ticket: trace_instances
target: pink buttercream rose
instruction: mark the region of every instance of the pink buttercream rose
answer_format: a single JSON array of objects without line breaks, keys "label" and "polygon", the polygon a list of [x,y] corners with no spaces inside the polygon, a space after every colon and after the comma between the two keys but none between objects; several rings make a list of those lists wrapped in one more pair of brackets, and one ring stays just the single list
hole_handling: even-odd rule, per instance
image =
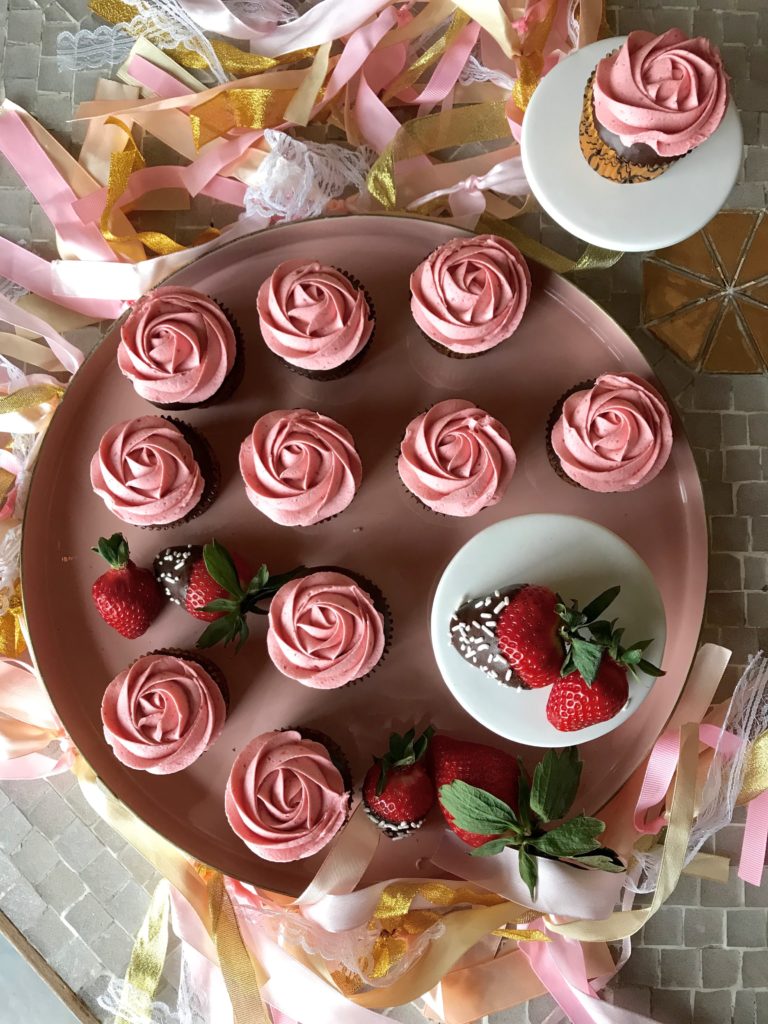
[{"label": "pink buttercream rose", "polygon": [[381,659],[385,644],[384,620],[368,593],[351,578],[341,573],[331,571],[314,573],[289,582],[278,591],[270,605],[267,644],[269,654],[276,667],[285,675],[309,687],[319,689],[335,689],[366,675]]},{"label": "pink buttercream rose", "polygon": [[105,737],[118,760],[126,766],[159,775],[178,772],[196,761],[221,735],[226,716],[226,705],[219,687],[208,672],[196,662],[172,655],[152,654],[138,659],[132,666],[114,678],[105,691],[101,711]]},{"label": "pink buttercream rose", "polygon": [[91,461],[90,474],[92,488],[104,501],[110,511],[123,521],[136,526],[166,525],[180,520],[198,504],[204,489],[204,480],[191,448],[179,429],[171,422],[159,416],[146,416],[116,424],[105,432]]},{"label": "pink buttercream rose", "polygon": [[439,403],[410,422],[401,443],[397,469],[405,486],[426,505],[434,511],[448,515],[464,517],[471,516],[501,500],[511,480],[516,464],[516,458],[507,429],[497,420],[464,399],[450,399]]},{"label": "pink buttercream rose", "polygon": [[372,313],[365,293],[344,274],[335,268],[297,259],[283,262],[260,287],[257,299],[257,308],[262,336],[268,347],[287,362],[303,369],[318,371],[331,370],[352,359],[364,348],[372,333],[374,324]]},{"label": "pink buttercream rose", "polygon": [[121,326],[121,340],[117,355],[119,369],[133,384],[138,395],[158,405],[202,403],[214,396],[233,367],[236,355],[236,341],[233,329],[218,305],[205,295],[185,288],[163,287],[142,298],[133,308]]},{"label": "pink buttercream rose", "polygon": [[410,279],[412,316],[420,328],[428,337],[458,354],[471,355],[491,349],[509,337],[518,328],[530,296],[531,281],[526,261],[514,245],[502,238],[492,235],[481,235],[470,238],[457,238],[441,246],[417,267]]},{"label": "pink buttercream rose", "polygon": [[226,788],[225,811],[232,829],[255,854],[264,859],[275,862],[290,862],[311,856],[326,846],[343,825],[347,816],[349,798],[341,775],[322,743],[302,738],[298,731],[289,730],[281,732],[269,732],[256,737],[243,749],[234,762]]},{"label": "pink buttercream rose", "polygon": [[352,500],[362,480],[362,466],[351,434],[339,423],[317,412],[305,409],[271,411],[259,419],[240,447],[239,465],[249,500],[260,511],[279,524],[290,526],[307,526],[331,517],[346,508]]},{"label": "pink buttercream rose", "polygon": [[597,67],[593,87],[595,113],[598,120],[607,130],[619,136],[624,145],[643,143],[649,145],[662,157],[679,157],[707,139],[722,121],[728,98],[728,79],[717,48],[704,38],[688,39],[680,29],[671,29],[659,37],[645,31],[632,31],[620,50],[601,60]]},{"label": "pink buttercream rose", "polygon": [[673,438],[669,411],[661,395],[648,382],[632,374],[618,375],[607,374],[598,378],[592,388],[575,392],[565,400],[562,413],[552,429],[551,444],[567,476],[588,490],[599,492],[632,491],[653,480],[669,459]]}]

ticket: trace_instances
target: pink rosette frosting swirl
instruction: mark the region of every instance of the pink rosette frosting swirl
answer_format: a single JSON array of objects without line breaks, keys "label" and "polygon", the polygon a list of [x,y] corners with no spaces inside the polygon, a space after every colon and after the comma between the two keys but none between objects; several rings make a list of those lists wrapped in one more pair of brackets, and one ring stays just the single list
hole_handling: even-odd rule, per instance
[{"label": "pink rosette frosting swirl", "polygon": [[306,370],[325,371],[333,369],[350,360],[361,351],[370,338],[374,324],[372,313],[365,293],[338,270],[315,261],[309,262],[297,259],[283,262],[261,286],[257,298],[257,308],[262,336],[268,347],[287,362]]},{"label": "pink rosette frosting swirl", "polygon": [[635,490],[654,479],[665,465],[670,455],[673,438],[670,413],[660,394],[646,381],[632,374],[618,375],[607,374],[598,378],[592,388],[575,392],[565,400],[562,413],[552,429],[551,443],[565,473],[584,488],[597,492],[614,492]]},{"label": "pink rosette frosting swirl", "polygon": [[683,155],[707,139],[722,121],[728,98],[728,79],[717,48],[703,37],[688,39],[681,30],[674,28],[659,36],[640,30],[631,33],[620,50],[601,60],[597,67],[593,87],[595,113],[598,120],[607,130],[619,136],[624,146],[642,142],[653,148],[660,156],[669,158]]},{"label": "pink rosette frosting swirl", "polygon": [[270,732],[257,736],[243,749],[234,762],[225,792],[225,811],[232,829],[257,856],[272,862],[291,862],[311,856],[326,846],[346,821],[349,799],[342,777],[322,743],[302,738],[298,731],[288,730],[281,732]]},{"label": "pink rosette frosting swirl", "polygon": [[111,681],[104,694],[101,711],[105,738],[119,761],[128,767],[159,775],[170,774],[183,770],[199,758],[220,737],[226,717],[226,705],[219,687],[204,668],[195,662],[171,655],[151,654],[141,658]]},{"label": "pink rosette frosting swirl", "polygon": [[135,390],[142,398],[157,404],[198,403],[209,399],[218,391],[234,364],[236,356],[236,341],[234,332],[225,315],[214,301],[202,294],[186,288],[163,287],[142,298],[131,311],[121,327],[121,339],[117,356],[119,369],[133,384]]},{"label": "pink rosette frosting swirl", "polygon": [[516,466],[516,457],[507,429],[497,420],[464,399],[450,399],[439,403],[410,422],[401,443],[397,469],[403,482],[414,495],[435,512],[458,517],[468,517],[500,501],[509,484]]},{"label": "pink rosette frosting swirl", "polygon": [[181,519],[198,504],[204,489],[204,480],[191,448],[179,429],[174,424],[159,416],[144,416],[117,424],[105,432],[92,459],[90,469],[91,485],[113,514],[126,523],[139,526],[164,525]]},{"label": "pink rosette frosting swirl", "polygon": [[410,279],[412,315],[420,328],[428,337],[454,352],[471,355],[491,349],[509,337],[518,327],[529,301],[531,282],[526,261],[516,247],[504,239],[493,235],[455,239],[441,246],[417,267]]},{"label": "pink rosette frosting swirl", "polygon": [[261,417],[241,445],[239,463],[248,498],[255,507],[275,522],[286,526],[309,526],[339,513],[350,504],[362,480],[362,465],[349,430],[330,418],[307,409],[273,411]]},{"label": "pink rosette frosting swirl", "polygon": [[311,574],[286,583],[276,594],[270,605],[267,644],[269,655],[280,672],[306,686],[317,689],[335,689],[364,676],[375,667],[383,655],[385,640],[383,615],[377,611],[369,594],[351,578],[339,572],[325,571]]}]

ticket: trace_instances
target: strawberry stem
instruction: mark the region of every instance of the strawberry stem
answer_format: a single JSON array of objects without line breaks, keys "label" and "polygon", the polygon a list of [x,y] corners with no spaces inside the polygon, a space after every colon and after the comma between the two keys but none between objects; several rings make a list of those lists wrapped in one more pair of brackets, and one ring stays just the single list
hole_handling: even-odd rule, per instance
[{"label": "strawberry stem", "polygon": [[130,553],[128,544],[122,533],[117,533],[108,538],[99,538],[97,545],[91,549],[105,559],[113,569],[119,570],[125,568],[129,561]]}]

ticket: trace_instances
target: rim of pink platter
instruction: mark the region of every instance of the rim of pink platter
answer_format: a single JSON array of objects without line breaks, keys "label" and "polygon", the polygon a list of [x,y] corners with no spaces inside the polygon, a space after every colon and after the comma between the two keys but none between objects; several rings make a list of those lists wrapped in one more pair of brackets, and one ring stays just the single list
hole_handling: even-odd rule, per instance
[{"label": "rim of pink platter", "polygon": [[[493,352],[473,360],[451,360],[431,349],[409,317],[407,280],[411,269],[440,243],[470,232],[422,217],[378,214],[330,218],[285,224],[234,239],[170,275],[165,281],[208,291],[232,310],[247,338],[247,377],[233,398],[221,405],[180,415],[208,435],[223,466],[223,492],[208,512],[185,527],[164,531],[125,529],[90,491],[86,469],[101,432],[113,421],[156,410],[139,399],[114,365],[119,321],[110,327],[73,378],[43,440],[30,485],[22,543],[22,585],[33,656],[60,718],[82,755],[116,799],[181,850],[237,879],[295,896],[309,883],[326,854],[281,866],[257,859],[230,830],[223,813],[223,790],[229,766],[249,734],[301,723],[324,729],[346,749],[358,788],[372,755],[385,747],[389,732],[430,721],[456,736],[512,747],[466,716],[442,682],[429,641],[429,617],[435,586],[449,560],[471,536],[498,520],[534,511],[579,514],[611,529],[635,548],[654,574],[667,610],[666,676],[621,729],[582,747],[586,767],[578,802],[591,812],[606,804],[647,754],[679,699],[698,641],[706,590],[708,542],[703,498],[693,456],[677,415],[671,461],[655,482],[633,495],[592,495],[559,479],[548,464],[544,443],[545,418],[566,387],[599,373],[624,369],[654,379],[651,368],[627,334],[595,303],[565,279],[533,263],[534,297],[519,332]],[[266,657],[263,624],[257,624],[239,663],[229,651],[215,655],[233,689],[233,706],[222,738],[193,767],[175,776],[152,776],[120,766],[104,740],[98,710],[100,694],[114,673],[147,651],[166,646],[191,647],[201,625],[177,608],[167,608],[143,639],[129,643],[111,632],[89,606],[90,583],[102,570],[88,549],[98,537],[123,528],[141,565],[165,545],[219,537],[234,546],[258,545],[257,559],[267,551],[275,572],[299,563],[348,567],[373,579],[392,605],[395,629],[391,650],[371,677],[341,691],[319,693],[279,676]],[[315,407],[351,428],[363,460],[364,482],[351,507],[330,523],[295,531],[272,524],[249,506],[237,473],[237,447],[255,418],[269,408]],[[337,264],[355,273],[372,294],[377,314],[376,339],[360,367],[341,381],[317,384],[291,372],[267,352],[259,337],[253,307],[256,288],[278,262],[298,255]],[[507,424],[519,457],[516,475],[504,500],[467,521],[434,516],[406,494],[395,473],[397,447],[408,420],[436,400],[469,397]],[[435,874],[428,860],[443,830],[437,812],[425,828],[398,844],[383,838],[363,884],[393,877]]]}]

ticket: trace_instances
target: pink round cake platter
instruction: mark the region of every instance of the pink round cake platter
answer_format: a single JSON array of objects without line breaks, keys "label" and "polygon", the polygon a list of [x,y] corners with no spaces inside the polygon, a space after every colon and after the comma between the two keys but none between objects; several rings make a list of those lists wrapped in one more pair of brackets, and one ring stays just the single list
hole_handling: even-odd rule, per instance
[{"label": "pink round cake platter", "polygon": [[[651,369],[626,333],[574,285],[534,264],[532,302],[513,339],[475,360],[448,359],[429,346],[410,317],[408,280],[411,270],[435,247],[468,231],[419,217],[369,215],[292,223],[238,238],[190,264],[165,281],[206,292],[232,311],[246,338],[246,375],[235,396],[219,406],[177,414],[207,436],[222,466],[222,490],[211,508],[192,522],[163,531],[125,527],[90,490],[89,462],[103,432],[115,422],[155,411],[140,399],[116,367],[119,327],[113,324],[71,383],[44,439],[31,483],[24,525],[22,571],[25,608],[35,661],[65,729],[107,788],[147,824],[194,857],[246,882],[295,896],[308,885],[325,854],[281,866],[258,859],[230,830],[224,811],[224,789],[234,757],[254,735],[295,725],[324,730],[346,751],[358,787],[373,757],[386,749],[390,732],[428,724],[458,737],[503,746],[534,762],[541,752],[497,738],[467,714],[447,690],[433,656],[429,621],[435,588],[446,566],[468,539],[496,522],[527,513],[569,514],[608,528],[629,544],[650,568],[668,617],[663,676],[634,715],[612,732],[579,748],[585,764],[579,805],[592,813],[606,803],[647,754],[680,696],[697,644],[706,589],[707,537],[702,494],[692,454],[678,420],[671,459],[656,480],[635,494],[596,495],[563,482],[548,465],[544,425],[557,398],[574,384],[607,372],[631,372],[653,379]],[[194,765],[174,775],[155,776],[123,767],[103,737],[99,704],[108,681],[142,654],[164,647],[192,648],[204,625],[170,604],[140,640],[126,641],[103,623],[91,602],[89,589],[105,565],[91,549],[99,537],[123,530],[137,564],[149,566],[161,547],[216,539],[253,562],[280,573],[300,564],[345,567],[374,581],[388,599],[394,622],[393,641],[385,659],[367,679],[334,691],[316,692],[280,675],[267,658],[264,617],[251,617],[251,637],[238,655],[230,647],[209,652],[227,677],[232,703],[222,737]],[[249,505],[238,469],[238,447],[256,419],[271,409],[309,407],[337,419],[353,433],[364,467],[363,484],[350,507],[331,521],[303,529],[276,525]],[[338,382],[313,382],[288,370],[266,349],[259,335],[254,301],[258,287],[280,261],[293,258],[316,259],[345,269],[363,282],[376,307],[375,341],[359,367]],[[437,516],[418,504],[401,485],[396,469],[398,445],[408,421],[429,406],[450,396],[470,399],[506,424],[518,455],[517,471],[503,501],[469,519]],[[428,860],[443,832],[438,814],[421,831],[395,844],[383,838],[364,882],[435,873]]]}]

